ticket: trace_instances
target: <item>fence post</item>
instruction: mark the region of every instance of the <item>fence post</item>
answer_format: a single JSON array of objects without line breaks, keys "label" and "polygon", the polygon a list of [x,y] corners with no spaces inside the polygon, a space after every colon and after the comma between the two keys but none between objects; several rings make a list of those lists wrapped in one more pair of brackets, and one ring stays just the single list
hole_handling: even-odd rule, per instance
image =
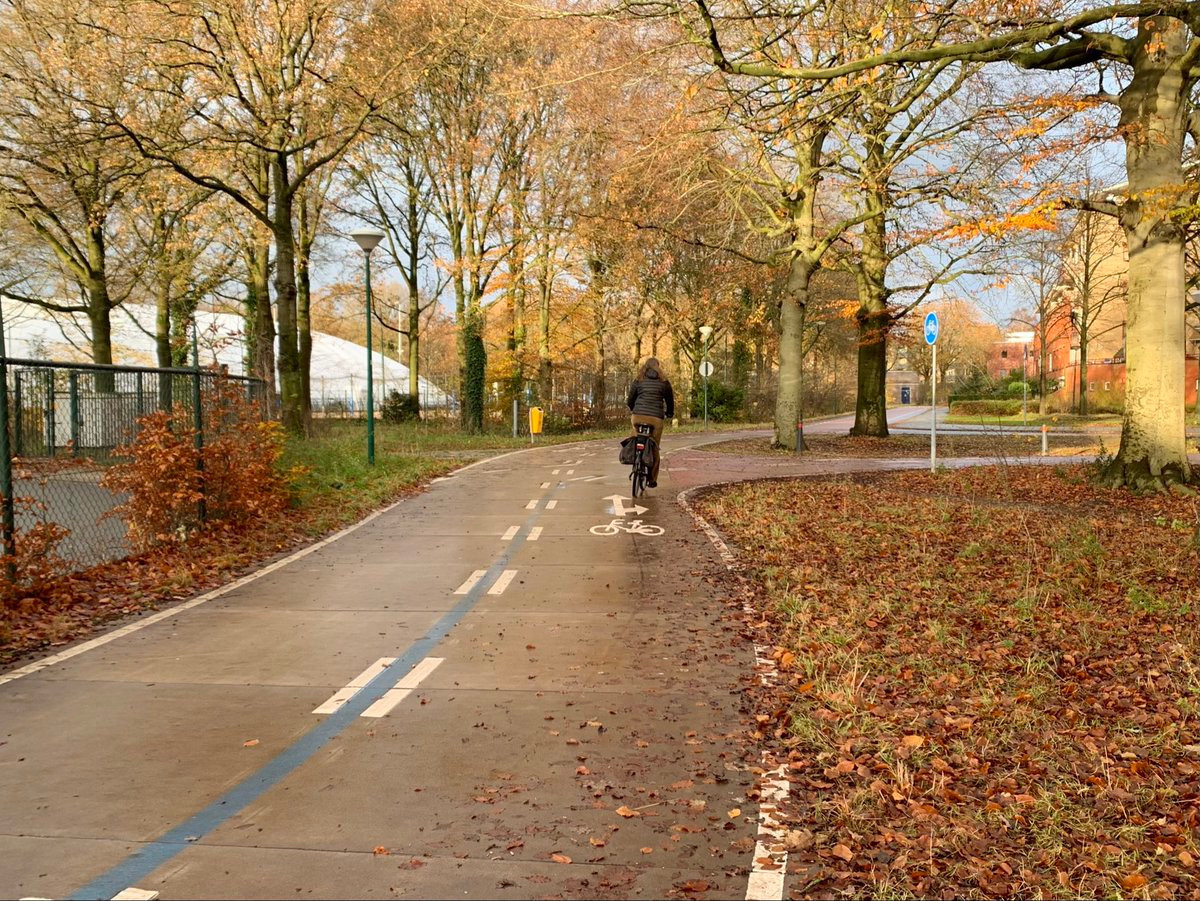
[{"label": "fence post", "polygon": [[[19,457],[23,454],[23,411],[22,388],[22,373],[19,369],[14,372],[14,398],[15,416],[12,420],[13,424],[13,446],[11,450],[12,455]],[[5,363],[5,372],[7,372],[7,364]]]},{"label": "fence post", "polygon": [[200,523],[205,523],[207,514],[206,506],[203,452],[204,447],[202,398],[201,383],[201,372],[198,353],[198,346],[197,325],[193,319],[193,362],[194,366],[193,383],[193,399],[196,460],[196,465],[199,476],[200,497],[197,510]]},{"label": "fence post", "polygon": [[69,393],[69,420],[72,449],[72,456],[78,456],[80,439],[80,422],[78,398],[78,372],[72,371],[68,375]]},{"label": "fence post", "polygon": [[2,310],[0,312],[0,496],[0,507],[3,511],[0,515],[0,532],[2,532],[3,552],[6,559],[5,566],[10,582],[16,575],[15,508],[13,493],[12,458],[9,437],[10,413],[8,400],[8,371],[6,349],[4,338]]},{"label": "fence post", "polygon": [[54,382],[54,372],[51,368],[45,371],[46,393],[45,404],[47,455],[52,458],[55,454],[56,440],[56,430],[54,400],[55,387]]}]

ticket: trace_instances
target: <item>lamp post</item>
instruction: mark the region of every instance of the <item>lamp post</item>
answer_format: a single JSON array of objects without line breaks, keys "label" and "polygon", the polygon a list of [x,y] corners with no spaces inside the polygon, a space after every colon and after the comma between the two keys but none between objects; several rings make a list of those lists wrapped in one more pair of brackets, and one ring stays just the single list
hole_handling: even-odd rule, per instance
[{"label": "lamp post", "polygon": [[366,405],[367,427],[367,461],[370,466],[375,464],[375,445],[373,387],[372,306],[370,263],[371,253],[386,236],[383,231],[373,228],[362,228],[351,233],[351,236],[364,252],[365,266],[366,330],[367,364],[367,394]]},{"label": "lamp post", "polygon": [[699,331],[702,337],[703,343],[703,361],[701,365],[701,371],[704,381],[704,428],[707,429],[708,425],[708,379],[711,369],[708,359],[708,351],[709,341],[714,330],[712,326],[704,325],[699,327]]},{"label": "lamp post", "polygon": [[1028,423],[1027,409],[1028,407],[1028,347],[1026,343],[1023,347],[1022,381],[1023,389],[1023,402],[1022,407],[1023,425],[1027,427]]}]

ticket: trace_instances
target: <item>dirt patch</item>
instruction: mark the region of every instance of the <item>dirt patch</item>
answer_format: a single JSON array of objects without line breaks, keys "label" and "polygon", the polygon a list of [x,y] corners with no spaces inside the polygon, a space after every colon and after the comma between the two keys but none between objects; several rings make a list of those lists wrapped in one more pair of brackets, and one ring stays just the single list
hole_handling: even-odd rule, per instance
[{"label": "dirt patch", "polygon": [[1133,496],[1093,486],[1084,467],[1004,467],[937,473],[913,472],[794,482],[751,482],[708,494],[696,506],[729,536],[754,583],[786,678],[772,709],[761,710],[764,739],[792,764],[791,828],[807,839],[790,856],[794,891],[805,895],[1200,897],[1200,719],[1197,605],[1200,601],[1200,506],[1195,499]]},{"label": "dirt patch", "polygon": [[[807,449],[802,456],[818,459],[847,458],[899,459],[929,457],[929,437],[921,435],[895,435],[888,438],[861,437],[841,435],[808,435],[805,440]],[[1041,438],[1037,435],[965,435],[948,432],[937,436],[938,455],[942,457],[983,457],[1004,458],[1037,455],[1041,449]],[[702,446],[702,450],[743,455],[797,457],[791,449],[775,447],[769,437],[731,440]],[[1096,455],[1103,451],[1102,439],[1091,436],[1052,434],[1049,439],[1050,452],[1054,455]],[[1116,445],[1107,448],[1111,453]]]}]

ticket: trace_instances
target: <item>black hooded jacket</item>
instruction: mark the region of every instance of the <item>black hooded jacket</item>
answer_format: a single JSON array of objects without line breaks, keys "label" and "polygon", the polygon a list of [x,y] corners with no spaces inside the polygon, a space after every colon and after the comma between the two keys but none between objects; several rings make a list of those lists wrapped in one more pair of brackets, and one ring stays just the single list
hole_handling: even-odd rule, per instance
[{"label": "black hooded jacket", "polygon": [[651,369],[646,372],[646,377],[635,381],[630,388],[627,400],[627,405],[633,415],[639,415],[662,419],[674,417],[674,399],[672,386],[669,381],[663,378],[656,370]]}]

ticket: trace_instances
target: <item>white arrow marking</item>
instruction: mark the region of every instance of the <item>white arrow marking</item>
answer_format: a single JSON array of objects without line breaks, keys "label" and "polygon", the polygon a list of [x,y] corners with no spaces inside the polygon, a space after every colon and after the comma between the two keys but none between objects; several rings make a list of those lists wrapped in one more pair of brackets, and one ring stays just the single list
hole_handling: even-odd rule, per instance
[{"label": "white arrow marking", "polygon": [[626,507],[624,505],[625,497],[618,495],[611,495],[603,499],[612,501],[613,510],[617,516],[623,518],[631,513],[639,515],[647,511],[649,509],[640,506]]}]

